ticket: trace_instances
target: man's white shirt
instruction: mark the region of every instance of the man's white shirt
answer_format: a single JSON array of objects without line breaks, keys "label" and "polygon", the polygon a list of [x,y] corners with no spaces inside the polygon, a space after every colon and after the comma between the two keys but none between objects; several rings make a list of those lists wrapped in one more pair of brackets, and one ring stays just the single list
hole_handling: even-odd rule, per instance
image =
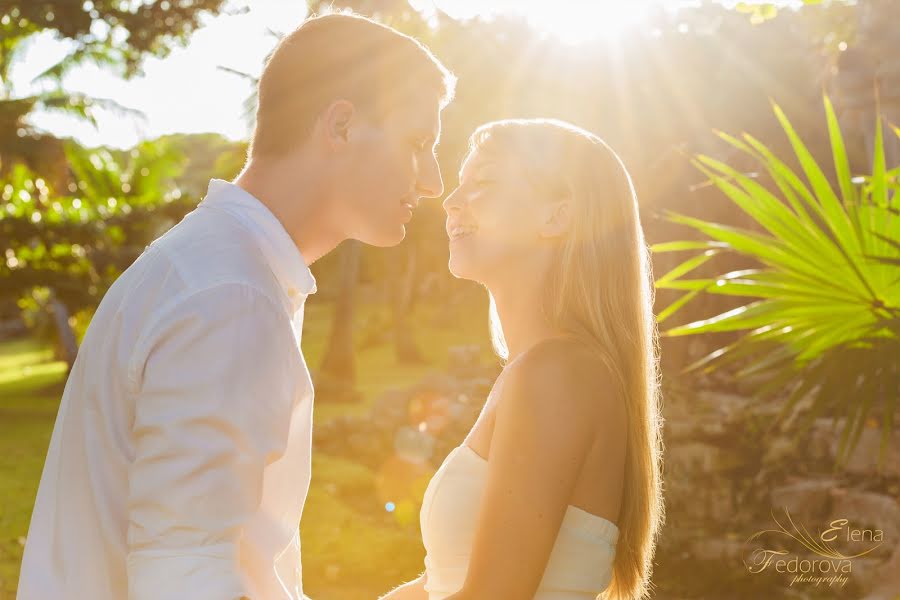
[{"label": "man's white shirt", "polygon": [[212,179],[207,195],[195,210],[155,242],[114,283],[96,311],[66,385],[50,443],[25,546],[17,598],[21,600],[80,598],[95,600],[235,600],[243,595],[255,600],[302,598],[299,522],[310,484],[313,387],[300,347],[305,299],[317,290],[315,280],[288,232],[264,204],[233,183]]}]

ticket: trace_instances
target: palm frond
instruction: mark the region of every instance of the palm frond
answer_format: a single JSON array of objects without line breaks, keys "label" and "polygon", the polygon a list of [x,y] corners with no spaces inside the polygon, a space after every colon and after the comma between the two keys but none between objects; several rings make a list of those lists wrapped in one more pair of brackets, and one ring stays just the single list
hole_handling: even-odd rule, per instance
[{"label": "palm frond", "polygon": [[[709,239],[665,242],[651,247],[654,252],[702,251],[680,263],[657,280],[656,287],[687,292],[660,312],[657,319],[662,323],[702,293],[747,297],[750,302],[712,317],[669,328],[662,335],[679,336],[728,331],[743,333],[739,339],[688,365],[686,371],[738,366],[737,377],[766,374],[770,382],[759,389],[761,397],[792,387],[775,422],[780,422],[803,397],[812,396],[810,419],[824,413],[843,421],[836,464],[841,464],[856,445],[869,414],[878,407],[882,415],[882,459],[890,433],[894,399],[900,395],[900,375],[895,358],[900,352],[900,221],[891,200],[899,165],[886,166],[880,116],[877,123],[871,175],[852,177],[842,134],[830,100],[824,97],[826,124],[838,192],[777,103],[772,106],[800,166],[798,173],[759,140],[745,133],[739,138],[716,132],[727,144],[756,160],[770,181],[741,172],[712,156],[696,155],[692,164],[730,201],[759,226],[761,233],[671,212],[666,218],[703,234]],[[752,267],[711,276],[690,276],[697,269],[705,269],[711,257],[723,252],[736,254],[754,263]]]}]

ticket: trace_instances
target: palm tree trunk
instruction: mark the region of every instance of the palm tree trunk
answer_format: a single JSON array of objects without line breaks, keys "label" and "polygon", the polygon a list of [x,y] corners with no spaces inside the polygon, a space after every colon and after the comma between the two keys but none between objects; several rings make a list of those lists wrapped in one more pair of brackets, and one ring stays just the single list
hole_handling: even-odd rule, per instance
[{"label": "palm tree trunk", "polygon": [[51,296],[48,304],[49,312],[53,320],[57,335],[62,359],[67,363],[69,371],[73,367],[78,351],[78,347],[77,338],[69,322],[70,315],[68,308],[51,290]]},{"label": "palm tree trunk", "polygon": [[406,259],[404,262],[405,268],[395,285],[388,284],[391,297],[395,351],[396,360],[402,364],[416,364],[424,361],[421,351],[416,344],[409,316],[412,305],[412,299],[416,275],[416,251],[414,246],[410,244],[405,246],[403,250]]},{"label": "palm tree trunk", "polygon": [[335,303],[334,315],[330,338],[320,368],[322,374],[353,384],[356,376],[353,337],[353,324],[355,293],[357,284],[361,249],[359,241],[352,240],[345,242],[341,251],[339,293]]}]

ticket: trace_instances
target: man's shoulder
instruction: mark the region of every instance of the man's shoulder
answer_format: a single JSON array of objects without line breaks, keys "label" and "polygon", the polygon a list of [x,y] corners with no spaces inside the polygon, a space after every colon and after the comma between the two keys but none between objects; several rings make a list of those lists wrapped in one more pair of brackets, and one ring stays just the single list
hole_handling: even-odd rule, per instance
[{"label": "man's shoulder", "polygon": [[275,303],[279,303],[278,284],[274,274],[249,232],[230,216],[219,212],[199,209],[189,214],[180,222],[148,246],[146,253],[152,261],[157,261],[156,270],[173,272],[177,277],[183,295],[188,296],[195,292],[238,285],[246,286],[266,295]]}]

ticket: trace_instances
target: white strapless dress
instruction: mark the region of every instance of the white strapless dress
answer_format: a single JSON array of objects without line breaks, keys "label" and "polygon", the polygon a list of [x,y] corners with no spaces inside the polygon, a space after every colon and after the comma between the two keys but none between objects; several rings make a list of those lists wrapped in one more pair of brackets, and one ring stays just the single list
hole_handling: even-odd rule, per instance
[{"label": "white strapless dress", "polygon": [[[426,554],[425,562],[429,600],[441,600],[459,591],[464,583],[470,558],[481,500],[487,475],[488,462],[464,443],[451,452],[431,480],[425,492],[420,515],[420,523]],[[612,575],[612,568],[619,531],[615,523],[571,505],[566,514],[534,600],[592,600],[608,586]]]}]

